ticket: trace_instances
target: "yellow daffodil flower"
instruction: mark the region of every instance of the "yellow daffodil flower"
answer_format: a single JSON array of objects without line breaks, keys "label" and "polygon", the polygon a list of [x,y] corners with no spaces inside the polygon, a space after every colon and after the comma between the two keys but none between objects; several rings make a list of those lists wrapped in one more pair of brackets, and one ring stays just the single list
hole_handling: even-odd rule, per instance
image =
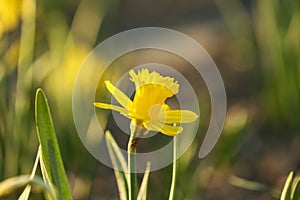
[{"label": "yellow daffodil flower", "polygon": [[134,82],[136,87],[135,95],[133,101],[125,95],[122,91],[117,88],[109,81],[105,81],[106,86],[109,91],[115,98],[122,107],[104,103],[95,103],[96,108],[109,109],[117,111],[132,120],[132,122],[139,126],[146,128],[148,130],[157,131],[170,136],[174,136],[182,132],[183,128],[177,124],[184,123],[190,123],[194,121],[198,118],[197,114],[189,110],[171,110],[167,104],[165,104],[166,99],[171,97],[178,93],[179,89],[179,85],[177,81],[174,81],[174,78],[166,77],[161,76],[159,73],[155,72],[150,73],[148,69],[143,69],[138,71],[138,73],[132,70],[129,73],[131,77],[130,80]]}]

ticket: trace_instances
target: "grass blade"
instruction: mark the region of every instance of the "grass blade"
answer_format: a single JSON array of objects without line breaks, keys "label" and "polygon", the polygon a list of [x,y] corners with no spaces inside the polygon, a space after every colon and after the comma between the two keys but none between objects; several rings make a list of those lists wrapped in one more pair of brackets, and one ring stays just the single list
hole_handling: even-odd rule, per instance
[{"label": "grass blade", "polygon": [[232,176],[230,180],[230,183],[234,186],[245,189],[252,191],[263,192],[269,191],[269,190],[268,186],[262,183],[257,182],[244,179],[236,176]]},{"label": "grass blade", "polygon": [[284,187],[281,194],[280,200],[291,200],[291,192],[293,180],[293,172],[290,172],[287,179],[286,180]]},{"label": "grass blade", "polygon": [[[55,192],[56,198],[55,198],[56,200],[60,198],[57,197],[57,191],[50,178],[50,176],[47,171],[46,168],[44,160],[42,156],[40,156],[39,159],[40,163],[40,167],[42,174],[44,182]],[[46,194],[46,198],[49,199],[51,199],[48,194]]]},{"label": "grass blade", "polygon": [[[32,178],[33,179],[35,175],[39,160],[41,152],[41,146],[39,146],[37,154],[35,161],[30,178]],[[27,185],[26,187],[18,199],[19,200],[27,200],[29,197],[31,190],[31,185]]]},{"label": "grass blade", "polygon": [[147,196],[147,188],[149,180],[150,171],[151,163],[149,162],[147,162],[146,170],[142,181],[140,189],[138,195],[137,200],[146,200]]},{"label": "grass blade", "polygon": [[22,193],[19,197],[18,200],[28,200],[30,195],[31,189],[31,185],[27,185]]},{"label": "grass blade", "polygon": [[32,186],[30,187],[35,187],[40,188],[45,192],[52,198],[49,198],[55,200],[55,194],[53,190],[45,183],[44,183],[42,179],[38,177],[31,178],[31,176],[29,175],[23,175],[19,176],[13,177],[7,179],[0,183],[0,199],[4,199],[3,198],[12,194],[16,191],[25,187],[28,185]]},{"label": "grass blade", "polygon": [[300,200],[300,178],[299,176],[295,182],[295,186],[292,195],[293,193],[293,198],[291,199],[296,200]]},{"label": "grass blade", "polygon": [[47,174],[57,190],[59,199],[68,200],[72,198],[67,178],[64,168],[59,148],[51,116],[50,111],[46,97],[44,93],[41,89],[38,89],[36,93],[35,110],[36,125],[38,136],[39,141],[41,145],[42,152],[41,156],[44,163]]},{"label": "grass blade", "polygon": [[[121,200],[127,200],[128,198],[128,184],[127,177],[125,173],[127,170],[127,165],[125,159],[120,150],[116,142],[113,137],[109,131],[106,131],[106,141],[108,149],[109,154],[111,159],[111,161],[114,167],[114,171],[116,179],[120,197]],[[116,169],[121,169],[120,171]]]}]

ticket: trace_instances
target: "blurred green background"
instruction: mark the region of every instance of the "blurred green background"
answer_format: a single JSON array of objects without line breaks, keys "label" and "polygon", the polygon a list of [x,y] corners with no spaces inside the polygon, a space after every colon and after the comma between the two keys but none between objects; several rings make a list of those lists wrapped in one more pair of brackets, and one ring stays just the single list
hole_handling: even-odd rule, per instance
[{"label": "blurred green background", "polygon": [[[181,32],[193,38],[203,46],[214,60],[222,75],[227,92],[228,110],[224,131],[214,150],[206,158],[199,160],[197,154],[210,119],[210,100],[205,84],[198,85],[199,77],[195,76],[191,66],[176,57],[161,52],[147,51],[136,52],[119,59],[107,70],[104,79],[116,80],[131,66],[148,62],[160,62],[174,67],[187,78],[198,93],[201,112],[201,120],[197,139],[185,154],[179,159],[178,178],[175,199],[203,199],[207,200],[222,199],[276,199],[269,188],[282,189],[286,175],[292,170],[299,170],[300,153],[300,0],[265,0],[261,1],[249,0],[180,1],[120,0],[0,0],[0,180],[16,175],[31,172],[38,146],[34,120],[34,95],[36,88],[42,87],[48,97],[64,162],[74,199],[119,199],[113,170],[96,161],[85,149],[76,132],[72,116],[72,90],[77,71],[87,55],[97,44],[109,37],[122,31],[138,27],[151,26],[170,28]],[[148,193],[149,199],[167,199],[171,177],[171,165],[161,170],[151,173]],[[236,176],[263,183],[269,187],[258,191],[252,191],[234,186],[232,176]],[[110,97],[102,86],[98,97],[104,101]],[[106,126],[116,131],[110,115],[104,114],[108,122]],[[127,141],[125,137],[120,137],[118,142],[124,145]]]}]

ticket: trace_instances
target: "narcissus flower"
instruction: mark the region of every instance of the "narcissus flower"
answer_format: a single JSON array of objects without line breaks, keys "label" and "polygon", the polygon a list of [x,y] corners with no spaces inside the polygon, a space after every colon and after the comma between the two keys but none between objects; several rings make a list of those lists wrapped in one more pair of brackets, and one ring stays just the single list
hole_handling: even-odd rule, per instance
[{"label": "narcissus flower", "polygon": [[174,81],[174,78],[166,77],[161,76],[159,73],[155,72],[150,73],[148,69],[143,69],[138,71],[138,73],[132,70],[129,73],[131,77],[130,80],[134,82],[136,87],[135,95],[133,101],[117,88],[109,81],[105,81],[106,86],[109,91],[115,98],[122,107],[104,103],[95,103],[96,108],[109,109],[117,111],[133,121],[131,122],[148,130],[157,131],[170,136],[174,136],[182,132],[183,128],[179,125],[182,123],[190,123],[194,121],[198,118],[197,114],[189,110],[171,110],[167,104],[165,104],[166,99],[171,97],[178,93],[179,89],[179,85],[177,81]]}]

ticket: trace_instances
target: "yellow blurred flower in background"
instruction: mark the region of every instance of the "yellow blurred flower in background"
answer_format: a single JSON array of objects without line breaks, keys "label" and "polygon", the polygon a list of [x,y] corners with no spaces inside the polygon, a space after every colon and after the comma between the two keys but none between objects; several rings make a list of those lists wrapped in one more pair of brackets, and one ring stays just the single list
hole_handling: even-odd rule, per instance
[{"label": "yellow blurred flower in background", "polygon": [[21,7],[22,1],[20,0],[2,0],[0,4],[0,39],[4,33],[12,30],[16,28],[18,24],[20,16],[21,16]]},{"label": "yellow blurred flower in background", "polygon": [[132,122],[139,126],[144,127],[149,130],[157,131],[170,136],[174,136],[182,132],[183,128],[177,124],[184,123],[190,123],[194,121],[198,118],[197,114],[189,110],[171,110],[167,104],[165,104],[166,99],[171,97],[178,93],[179,89],[179,85],[173,78],[161,76],[159,73],[155,72],[150,73],[148,69],[143,69],[136,73],[132,69],[129,73],[131,77],[130,80],[135,83],[136,91],[133,101],[117,88],[109,81],[105,81],[106,86],[109,91],[115,98],[122,107],[104,103],[95,103],[95,106],[99,108],[115,110],[132,120]]}]

